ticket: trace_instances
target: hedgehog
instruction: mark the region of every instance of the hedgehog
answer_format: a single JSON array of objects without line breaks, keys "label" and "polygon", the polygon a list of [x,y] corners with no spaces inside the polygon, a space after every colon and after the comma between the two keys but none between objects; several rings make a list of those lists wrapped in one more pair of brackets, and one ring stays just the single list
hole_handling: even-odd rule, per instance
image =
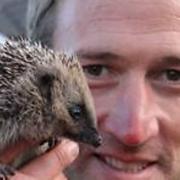
[{"label": "hedgehog", "polygon": [[4,44],[0,46],[0,152],[1,152],[11,145],[24,140],[28,142],[35,142],[36,145],[31,149],[23,153],[10,164],[4,164],[0,162],[0,176],[7,180],[10,175],[14,175],[14,168],[19,168],[23,164],[25,160],[29,159],[30,153],[32,157],[43,152],[39,153],[39,148],[42,143],[48,143],[48,148],[52,148],[62,136],[69,138],[77,142],[84,143],[97,147],[101,144],[101,137],[97,131],[96,116],[93,100],[82,68],[76,56],[61,52],[56,52],[44,46],[38,42],[30,42],[30,40],[21,38],[17,40],[7,40]]}]

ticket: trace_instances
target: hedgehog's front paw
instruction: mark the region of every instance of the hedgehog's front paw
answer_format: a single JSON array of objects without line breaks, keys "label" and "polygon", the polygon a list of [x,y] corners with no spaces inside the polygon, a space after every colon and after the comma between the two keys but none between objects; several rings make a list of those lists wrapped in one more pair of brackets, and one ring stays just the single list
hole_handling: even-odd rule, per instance
[{"label": "hedgehog's front paw", "polygon": [[0,180],[8,180],[10,176],[11,176],[15,175],[15,171],[12,167],[8,165],[0,164]]},{"label": "hedgehog's front paw", "polygon": [[53,137],[48,140],[49,149],[47,150],[50,150],[54,148],[57,144],[58,143],[58,139],[55,137]]}]

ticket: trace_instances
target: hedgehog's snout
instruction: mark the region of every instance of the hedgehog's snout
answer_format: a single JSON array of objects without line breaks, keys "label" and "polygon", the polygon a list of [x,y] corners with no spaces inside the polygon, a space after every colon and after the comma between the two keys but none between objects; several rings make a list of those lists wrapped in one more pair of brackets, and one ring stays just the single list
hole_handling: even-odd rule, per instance
[{"label": "hedgehog's snout", "polygon": [[98,133],[97,136],[93,139],[95,140],[91,142],[94,147],[97,147],[101,145],[102,143],[102,138]]},{"label": "hedgehog's snout", "polygon": [[102,143],[102,138],[95,128],[90,128],[88,129],[84,129],[84,131],[80,133],[79,140],[79,141],[95,146],[93,147],[97,147],[101,145]]},{"label": "hedgehog's snout", "polygon": [[95,147],[97,147],[101,145],[102,143],[102,138],[99,133],[98,133],[96,129],[92,128],[94,129],[90,130],[89,134],[91,135],[89,136],[93,138],[91,139],[90,137],[89,141],[90,139],[90,144],[91,144]]}]

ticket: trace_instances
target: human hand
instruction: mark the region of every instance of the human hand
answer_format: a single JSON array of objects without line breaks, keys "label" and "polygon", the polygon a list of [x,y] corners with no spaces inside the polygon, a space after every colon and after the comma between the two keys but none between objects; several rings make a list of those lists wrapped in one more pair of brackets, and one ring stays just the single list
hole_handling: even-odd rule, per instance
[{"label": "human hand", "polygon": [[15,172],[15,175],[10,178],[10,180],[59,180],[63,180],[68,179],[63,175],[63,170],[74,161],[77,156],[79,152],[79,149],[77,144],[76,143],[66,139],[64,139],[60,144],[56,146],[56,147],[45,154],[37,158],[31,162],[21,169]]}]

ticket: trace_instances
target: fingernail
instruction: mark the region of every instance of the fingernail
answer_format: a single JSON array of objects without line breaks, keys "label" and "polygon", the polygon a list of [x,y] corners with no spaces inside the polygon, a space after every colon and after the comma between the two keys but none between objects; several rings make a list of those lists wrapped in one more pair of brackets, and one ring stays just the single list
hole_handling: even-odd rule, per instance
[{"label": "fingernail", "polygon": [[66,145],[68,153],[72,155],[74,157],[76,157],[79,153],[79,148],[78,144],[73,141],[67,140],[67,138],[64,142]]}]

